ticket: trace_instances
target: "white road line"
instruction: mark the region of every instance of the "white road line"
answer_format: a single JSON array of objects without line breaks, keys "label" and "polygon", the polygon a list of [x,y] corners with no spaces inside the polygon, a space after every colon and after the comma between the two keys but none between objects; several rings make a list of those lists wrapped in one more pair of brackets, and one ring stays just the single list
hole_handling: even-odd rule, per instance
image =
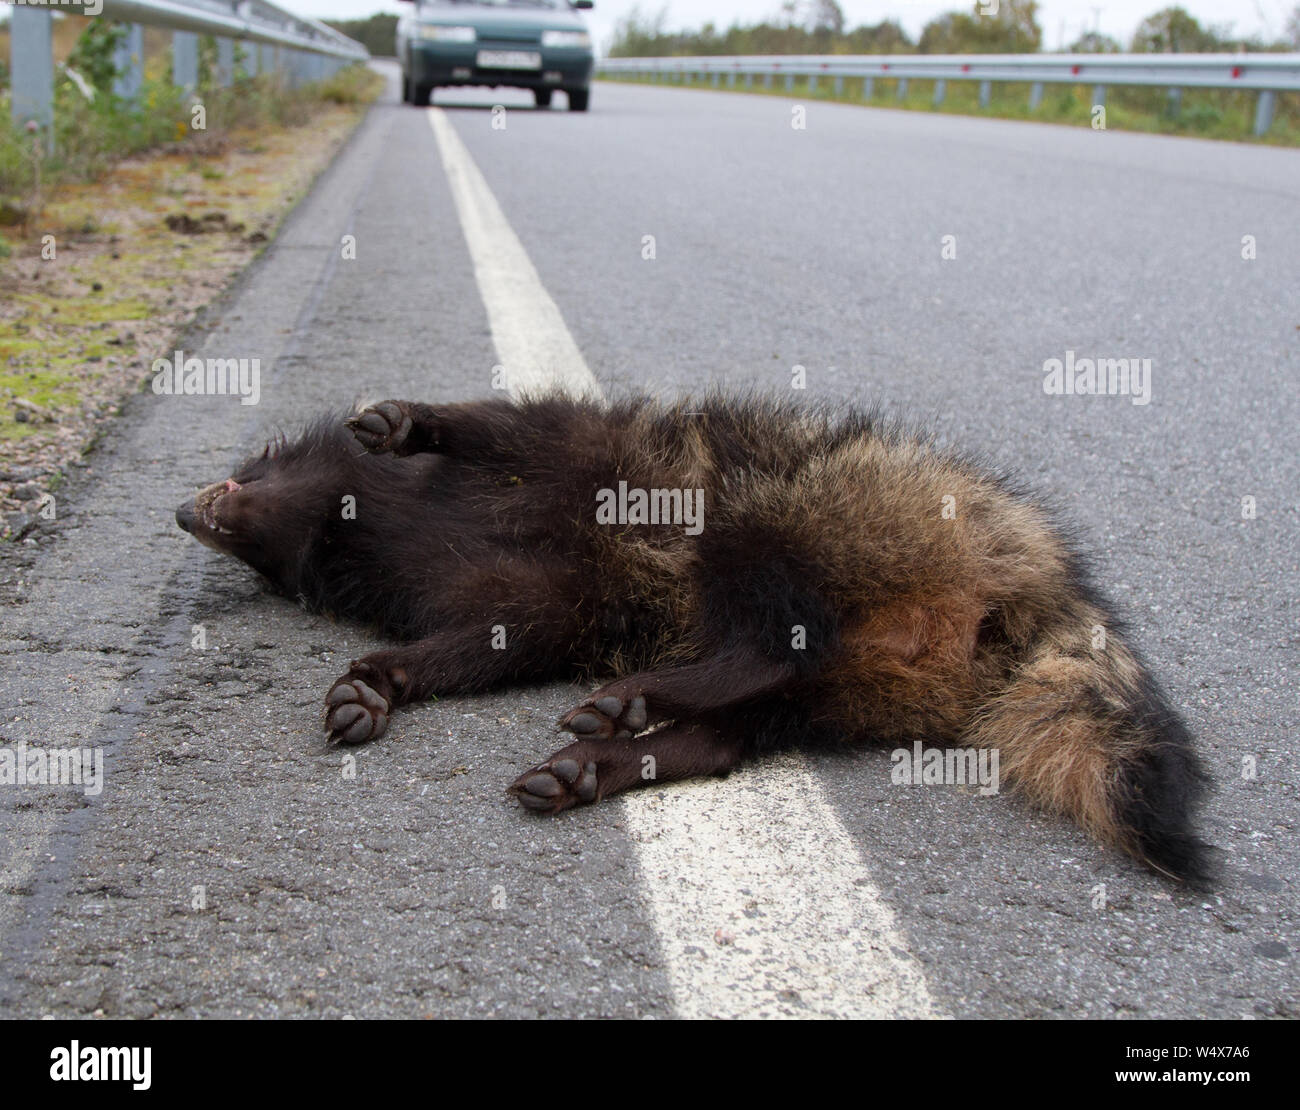
[{"label": "white road line", "polygon": [[497,354],[511,392],[515,397],[557,387],[575,395],[601,392],[552,298],[548,294],[522,244],[513,231],[467,149],[441,109],[430,108],[427,116],[438,146],[474,266],[476,279],[486,308]]},{"label": "white road line", "polygon": [[[643,876],[644,891],[664,954],[678,1014],[684,1017],[943,1017],[849,835],[802,757],[787,756],[741,770],[729,778],[644,790],[621,799]],[[442,111],[435,107],[429,113],[488,313],[497,350],[515,393],[558,384],[575,393],[600,396],[600,390],[558,310],[466,148]]]},{"label": "white road line", "polygon": [[947,1017],[932,999],[924,977],[847,832],[802,756],[787,755],[747,766],[724,780],[701,780],[629,795],[624,800],[661,946],[667,958],[680,1017],[759,1018],[763,1017],[936,1018]]}]

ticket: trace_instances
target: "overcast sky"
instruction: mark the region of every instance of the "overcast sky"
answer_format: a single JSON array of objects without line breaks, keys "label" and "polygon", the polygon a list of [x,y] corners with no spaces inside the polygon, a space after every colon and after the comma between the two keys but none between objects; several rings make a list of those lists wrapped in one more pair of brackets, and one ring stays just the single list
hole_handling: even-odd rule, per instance
[{"label": "overcast sky", "polygon": [[[667,9],[670,28],[698,27],[708,20],[725,27],[735,21],[756,22],[781,10],[779,0],[638,0],[596,0],[596,9],[585,16],[602,47],[608,42],[618,20],[638,5],[644,13]],[[1143,17],[1174,2],[1170,0],[1040,0],[1039,11],[1048,50],[1076,39],[1081,29],[1099,24],[1101,30],[1125,43]],[[1231,24],[1238,33],[1280,36],[1296,0],[1177,0],[1203,23]],[[970,10],[972,0],[840,0],[850,26],[896,18],[914,39],[928,20],[947,10]],[[396,0],[277,0],[282,6],[299,14],[321,18],[362,18],[376,11],[398,12],[404,5]]]}]

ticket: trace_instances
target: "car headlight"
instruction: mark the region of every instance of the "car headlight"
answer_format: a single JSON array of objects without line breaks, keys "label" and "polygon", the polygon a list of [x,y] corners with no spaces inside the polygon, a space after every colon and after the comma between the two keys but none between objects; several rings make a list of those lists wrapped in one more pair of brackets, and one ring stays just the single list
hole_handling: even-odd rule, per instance
[{"label": "car headlight", "polygon": [[548,30],[543,32],[541,41],[542,47],[555,47],[588,48],[591,44],[591,39],[589,33],[585,31]]},{"label": "car headlight", "polygon": [[476,41],[476,32],[473,26],[453,26],[424,24],[419,26],[419,37],[425,40],[439,42],[471,43]]}]

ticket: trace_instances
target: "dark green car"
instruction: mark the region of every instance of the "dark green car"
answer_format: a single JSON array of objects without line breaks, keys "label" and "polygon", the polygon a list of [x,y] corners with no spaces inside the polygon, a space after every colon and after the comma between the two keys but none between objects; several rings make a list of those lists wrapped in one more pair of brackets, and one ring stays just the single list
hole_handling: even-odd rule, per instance
[{"label": "dark green car", "polygon": [[504,86],[531,89],[538,107],[549,107],[554,89],[565,91],[570,110],[587,111],[594,58],[590,35],[576,11],[594,7],[589,0],[415,0],[412,11],[400,18],[397,28],[397,53],[402,69],[403,99],[418,106],[428,106],[434,88],[446,86]]}]

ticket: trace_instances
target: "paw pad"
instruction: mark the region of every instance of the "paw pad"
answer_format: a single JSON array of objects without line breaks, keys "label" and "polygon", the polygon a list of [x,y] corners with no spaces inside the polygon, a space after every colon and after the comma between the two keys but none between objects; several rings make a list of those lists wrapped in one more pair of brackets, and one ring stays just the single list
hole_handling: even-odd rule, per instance
[{"label": "paw pad", "polygon": [[412,427],[412,421],[395,401],[386,401],[368,408],[346,422],[361,445],[371,453],[394,451],[401,447]]},{"label": "paw pad", "polygon": [[331,741],[352,744],[357,744],[380,737],[386,729],[390,702],[359,678],[349,677],[338,681],[326,696],[326,731]]},{"label": "paw pad", "polygon": [[627,700],[611,694],[606,694],[572,710],[560,720],[560,727],[586,739],[628,740],[645,729],[649,717],[645,696],[637,695]]},{"label": "paw pad", "polygon": [[509,789],[524,807],[540,812],[557,813],[579,803],[589,803],[596,800],[598,790],[596,762],[587,760],[583,765],[573,758],[560,758],[526,773],[518,778]]}]

